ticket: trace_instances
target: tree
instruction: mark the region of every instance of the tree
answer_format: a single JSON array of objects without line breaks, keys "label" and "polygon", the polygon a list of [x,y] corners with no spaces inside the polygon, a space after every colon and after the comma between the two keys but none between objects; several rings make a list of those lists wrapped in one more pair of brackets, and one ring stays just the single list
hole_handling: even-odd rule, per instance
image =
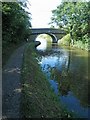
[{"label": "tree", "polygon": [[22,42],[26,41],[26,39],[30,36],[31,18],[31,14],[26,11],[25,8],[26,7],[25,0],[23,3],[19,2],[2,2],[2,50],[3,66],[7,60],[14,49],[18,48],[16,47],[19,46]]},{"label": "tree", "polygon": [[74,44],[75,41],[79,41],[79,40],[83,42],[84,43],[86,43],[89,39],[90,32],[89,34],[90,28],[90,2],[64,2],[58,6],[57,9],[53,10],[52,13],[53,14],[51,18],[51,24],[55,24],[55,22],[57,26],[61,27],[68,33],[70,33],[71,39],[72,44]]},{"label": "tree", "polygon": [[2,5],[2,29],[3,39],[3,43],[7,43],[6,44],[9,42],[17,43],[21,41],[22,40],[26,39],[27,36],[28,38],[29,31],[28,33],[30,26],[31,28],[31,23],[30,21],[31,19],[28,14],[22,6],[22,4],[21,3],[13,2],[3,2]]}]

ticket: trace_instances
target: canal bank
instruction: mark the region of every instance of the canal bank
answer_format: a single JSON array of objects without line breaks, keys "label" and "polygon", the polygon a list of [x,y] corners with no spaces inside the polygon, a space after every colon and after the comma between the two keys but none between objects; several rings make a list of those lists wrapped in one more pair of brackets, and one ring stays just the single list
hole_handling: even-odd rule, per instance
[{"label": "canal bank", "polygon": [[87,40],[86,38],[87,42],[84,42],[80,40],[74,40],[73,45],[71,42],[70,34],[66,34],[68,35],[65,35],[62,39],[58,40],[58,45],[61,46],[69,46],[73,48],[82,50],[86,51],[90,51],[90,40],[89,39]]},{"label": "canal bank", "polygon": [[24,54],[23,64],[22,69],[22,75],[21,79],[22,85],[22,97],[21,108],[23,117],[32,118],[71,118],[76,117],[73,114],[73,112],[71,113],[67,111],[65,107],[61,104],[58,98],[54,93],[54,91],[50,85],[45,75],[42,71],[40,65],[38,63],[38,56],[35,49],[34,50],[34,45],[31,43],[32,44],[28,45]]}]

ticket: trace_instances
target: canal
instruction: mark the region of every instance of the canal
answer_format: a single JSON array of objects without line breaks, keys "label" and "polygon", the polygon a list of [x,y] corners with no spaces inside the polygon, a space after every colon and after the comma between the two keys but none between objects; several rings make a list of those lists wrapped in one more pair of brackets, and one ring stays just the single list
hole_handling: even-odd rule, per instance
[{"label": "canal", "polygon": [[78,117],[83,118],[88,118],[88,117],[90,110],[89,93],[89,85],[90,81],[88,76],[89,74],[88,70],[89,58],[90,58],[88,52],[75,48],[65,47],[59,46],[56,44],[46,44],[48,43],[44,40],[40,39],[41,43],[41,45],[40,45],[36,48],[39,54],[38,60],[43,72],[44,72],[46,76],[49,81],[51,86],[55,93],[58,97],[63,105],[65,107],[70,111],[76,114],[77,114]]}]

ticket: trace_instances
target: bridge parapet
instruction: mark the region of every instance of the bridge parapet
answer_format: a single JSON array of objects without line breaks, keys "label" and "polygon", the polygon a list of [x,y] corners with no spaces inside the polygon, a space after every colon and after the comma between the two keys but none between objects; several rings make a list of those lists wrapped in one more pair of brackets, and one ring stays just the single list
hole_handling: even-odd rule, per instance
[{"label": "bridge parapet", "polygon": [[60,29],[48,28],[32,28],[31,31],[31,33],[52,33],[55,34],[53,33],[58,34],[65,34],[65,31]]},{"label": "bridge parapet", "polygon": [[34,38],[35,37],[39,35],[40,34],[47,34],[51,36],[53,40],[54,44],[55,43],[59,40],[57,39],[60,39],[62,35],[66,34],[65,31],[61,30],[62,29],[49,28],[32,28],[31,31],[31,36],[32,34]]}]

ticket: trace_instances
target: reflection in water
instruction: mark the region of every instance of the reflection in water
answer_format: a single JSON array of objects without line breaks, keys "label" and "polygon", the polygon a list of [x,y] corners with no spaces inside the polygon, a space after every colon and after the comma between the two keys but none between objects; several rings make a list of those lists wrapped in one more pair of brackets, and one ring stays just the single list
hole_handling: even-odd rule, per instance
[{"label": "reflection in water", "polygon": [[42,43],[36,48],[39,50],[45,50],[47,46],[47,44],[46,40],[41,38],[37,38],[36,41],[40,41]]},{"label": "reflection in water", "polygon": [[70,111],[72,111],[76,113],[81,117],[88,117],[88,109],[90,112],[90,103],[88,103],[88,85],[90,81],[88,79],[88,63],[87,59],[88,55],[87,52],[75,50],[73,49],[61,48],[57,46],[51,48],[53,49],[46,49],[46,52],[44,48],[44,52],[40,52],[41,56],[39,59],[39,63],[41,66],[43,71],[46,75],[52,87],[57,95],[59,95],[60,100],[64,106],[65,105]]}]

